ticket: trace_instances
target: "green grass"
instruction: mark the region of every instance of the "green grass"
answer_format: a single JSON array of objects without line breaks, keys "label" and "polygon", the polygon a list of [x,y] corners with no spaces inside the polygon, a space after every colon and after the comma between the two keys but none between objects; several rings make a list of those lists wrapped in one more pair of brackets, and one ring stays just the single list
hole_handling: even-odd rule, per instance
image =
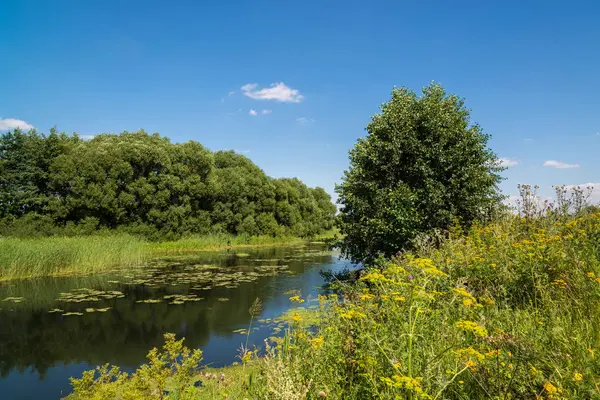
[{"label": "green grass", "polygon": [[211,234],[213,235],[196,236],[192,236],[175,241],[152,243],[148,245],[153,253],[172,253],[202,251],[214,251],[269,246],[288,245],[303,244],[306,240],[298,237],[288,236],[277,237],[265,236],[256,236],[240,235],[236,236],[227,234]]},{"label": "green grass", "polygon": [[0,280],[10,279],[57,275],[90,274],[101,272],[119,266],[125,266],[138,264],[148,257],[148,247],[142,240],[126,235],[112,236],[58,237],[28,239],[12,238],[0,238]]}]

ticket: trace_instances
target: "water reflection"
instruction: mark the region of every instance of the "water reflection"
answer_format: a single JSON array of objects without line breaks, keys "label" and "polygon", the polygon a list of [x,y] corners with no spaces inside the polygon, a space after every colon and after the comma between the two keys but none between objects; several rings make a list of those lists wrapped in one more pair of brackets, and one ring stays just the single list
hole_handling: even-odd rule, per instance
[{"label": "water reflection", "polygon": [[[291,306],[288,300],[290,290],[298,290],[305,296],[315,296],[323,282],[318,272],[323,269],[340,269],[348,264],[319,244],[303,247],[281,247],[248,251],[241,255],[219,253],[166,257],[145,268],[84,278],[49,278],[8,282],[0,285],[0,299],[24,297],[23,301],[0,301],[0,390],[4,398],[58,398],[69,391],[68,378],[94,365],[109,363],[132,369],[142,363],[149,349],[161,345],[163,332],[174,332],[180,337],[185,336],[188,346],[203,348],[206,363],[216,366],[226,365],[234,361],[238,348],[245,338],[234,330],[247,327],[250,318],[248,310],[257,296],[263,303],[262,319],[278,315]],[[260,344],[270,333],[270,328],[263,327],[251,335],[250,343]],[[50,314],[53,309],[62,310]]]}]

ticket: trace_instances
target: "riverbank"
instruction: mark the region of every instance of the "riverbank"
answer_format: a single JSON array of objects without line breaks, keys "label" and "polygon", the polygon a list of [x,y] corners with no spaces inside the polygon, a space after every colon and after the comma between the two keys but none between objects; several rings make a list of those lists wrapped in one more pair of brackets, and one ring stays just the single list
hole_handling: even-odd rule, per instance
[{"label": "riverbank", "polygon": [[[66,237],[24,238],[0,237],[0,280],[67,275],[86,275],[103,272],[119,267],[139,265],[150,259],[163,255],[207,251],[230,251],[261,247],[301,245],[310,241],[309,239],[290,236],[280,237],[265,236],[231,235],[225,234],[187,237],[176,241],[160,242],[150,242],[134,236],[118,234]],[[313,240],[325,241],[335,237],[337,231],[329,231],[321,234]]]},{"label": "riverbank", "polygon": [[[320,296],[318,310],[303,309],[310,301],[299,296],[289,297],[293,310],[288,313],[289,323],[284,337],[274,338],[259,357],[248,353],[241,359],[251,362],[257,373],[236,378],[236,394],[221,393],[222,398],[327,399],[403,398],[414,399],[521,398],[575,399],[600,397],[600,369],[597,358],[600,353],[600,336],[597,328],[600,324],[600,210],[576,216],[523,219],[510,216],[486,226],[476,226],[464,234],[456,234],[438,247],[424,247],[410,254],[388,260],[367,271],[355,285],[342,287],[344,298]],[[202,392],[202,385],[193,388],[194,396]],[[227,376],[229,369],[219,371]]]}]

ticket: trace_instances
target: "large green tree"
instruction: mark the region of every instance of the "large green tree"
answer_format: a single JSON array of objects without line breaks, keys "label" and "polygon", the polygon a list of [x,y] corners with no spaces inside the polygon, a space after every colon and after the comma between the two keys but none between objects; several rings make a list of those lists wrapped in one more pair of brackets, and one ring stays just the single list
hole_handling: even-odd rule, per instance
[{"label": "large green tree", "polygon": [[371,261],[380,254],[388,256],[406,248],[418,233],[447,228],[456,220],[467,226],[499,205],[501,197],[497,186],[501,178],[498,173],[502,170],[495,154],[487,147],[488,135],[484,134],[479,125],[471,123],[469,111],[458,96],[446,93],[440,85],[433,83],[423,89],[421,96],[405,87],[393,89],[391,100],[381,105],[381,113],[374,116],[366,128],[368,135],[360,140],[350,152],[350,169],[344,173],[343,182],[336,188],[341,206],[339,225],[342,233],[346,235],[342,244],[343,253],[355,261]]}]

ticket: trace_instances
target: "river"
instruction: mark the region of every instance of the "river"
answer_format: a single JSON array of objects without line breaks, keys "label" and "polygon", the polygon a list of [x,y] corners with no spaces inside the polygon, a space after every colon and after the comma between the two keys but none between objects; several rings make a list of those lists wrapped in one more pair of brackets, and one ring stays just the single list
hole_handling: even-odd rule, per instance
[{"label": "river", "polygon": [[307,299],[306,305],[310,306],[323,288],[322,270],[337,271],[352,267],[350,263],[327,249],[323,244],[315,243],[290,247],[259,248],[228,252],[187,254],[161,257],[137,268],[120,269],[105,274],[83,277],[60,277],[0,282],[0,391],[2,399],[59,399],[70,392],[69,376],[80,377],[82,372],[108,362],[131,372],[143,362],[150,348],[161,346],[163,332],[173,332],[189,346],[203,349],[205,364],[214,367],[224,366],[236,361],[240,345],[246,340],[242,330],[247,329],[250,319],[249,309],[256,298],[261,300],[262,310],[250,335],[250,347],[262,345],[265,338],[273,335],[273,319],[292,307],[289,297],[297,294]]}]

